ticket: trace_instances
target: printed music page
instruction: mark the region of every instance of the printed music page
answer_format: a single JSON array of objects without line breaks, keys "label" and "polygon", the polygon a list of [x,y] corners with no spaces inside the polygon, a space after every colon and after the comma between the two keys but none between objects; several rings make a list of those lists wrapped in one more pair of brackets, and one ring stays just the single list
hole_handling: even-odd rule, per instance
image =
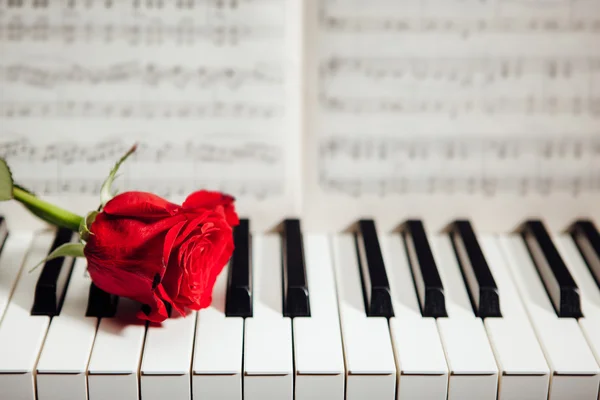
[{"label": "printed music page", "polygon": [[577,216],[599,217],[600,206],[600,3],[591,0],[373,0],[367,2],[348,0],[311,0],[307,12],[307,133],[305,140],[305,212],[310,218],[310,229],[338,230],[360,217],[375,217],[383,230],[391,229],[408,217],[423,218],[435,231],[457,217],[471,217],[477,229],[501,231],[514,228],[524,217],[541,216],[554,228],[560,229]]},{"label": "printed music page", "polygon": [[[7,158],[16,181],[36,193],[82,213],[98,207],[100,185],[115,162],[135,143],[139,143],[139,149],[124,165],[115,184],[119,191],[132,190],[150,191],[179,202],[196,189],[223,190],[236,197],[240,215],[253,218],[252,228],[267,227],[284,216],[297,214],[300,206],[300,138],[301,21],[298,17],[301,3],[294,0],[104,0],[22,1],[0,0],[0,156]],[[14,205],[2,204],[2,209],[13,221]]]}]

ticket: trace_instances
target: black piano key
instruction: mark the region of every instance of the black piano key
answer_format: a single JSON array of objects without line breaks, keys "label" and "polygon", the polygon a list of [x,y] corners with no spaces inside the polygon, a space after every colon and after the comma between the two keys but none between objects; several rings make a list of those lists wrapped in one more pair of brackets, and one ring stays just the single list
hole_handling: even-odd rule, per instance
[{"label": "black piano key", "polygon": [[[74,262],[73,258],[67,265],[67,259],[64,257],[60,257],[47,261],[44,265],[36,286],[34,298],[34,303],[31,312],[32,315],[38,315],[55,316],[59,314],[63,299]],[[49,254],[61,245],[71,242],[74,232],[68,229],[60,228],[57,232],[55,239],[50,249]]]},{"label": "black piano key", "polygon": [[402,227],[402,231],[405,245],[412,274],[419,300],[422,315],[425,317],[447,317],[444,289],[422,222],[418,220],[408,220]]},{"label": "black piano key", "polygon": [[521,229],[521,233],[550,299],[558,316],[564,318],[577,318],[582,317],[579,289],[554,245],[546,229],[540,220],[531,220],[524,223]]},{"label": "black piano key", "polygon": [[103,318],[104,317],[113,317],[116,313],[118,302],[118,297],[102,290],[92,283],[91,282],[88,299],[88,304],[86,312],[86,316],[91,317]]},{"label": "black piano key", "polygon": [[595,280],[598,287],[600,288],[600,235],[593,222],[586,220],[579,220],[572,225],[569,230],[572,237],[591,273]]},{"label": "black piano key", "polygon": [[475,313],[479,318],[497,317],[501,317],[499,294],[495,280],[476,238],[475,234],[469,221],[463,220],[458,220],[453,223],[450,228],[450,235],[451,239],[471,301]]},{"label": "black piano key", "polygon": [[289,317],[310,317],[310,311],[309,291],[305,263],[303,241],[299,219],[286,219],[283,224],[282,240],[283,244],[283,250],[282,254],[283,264],[282,272],[283,280],[283,306],[284,316]]},{"label": "black piano key", "polygon": [[0,215],[0,252],[1,252],[8,236],[8,228],[7,223],[3,216]]},{"label": "black piano key", "polygon": [[361,274],[366,313],[371,317],[385,317],[389,318],[394,316],[389,283],[378,239],[375,224],[373,220],[360,220],[358,223],[358,230],[355,235],[358,259]]},{"label": "black piano key", "polygon": [[251,256],[251,238],[249,230],[249,219],[241,219],[239,225],[234,228],[234,244],[235,248],[230,261],[226,298],[225,309],[226,316],[231,317],[252,317],[252,279]]}]

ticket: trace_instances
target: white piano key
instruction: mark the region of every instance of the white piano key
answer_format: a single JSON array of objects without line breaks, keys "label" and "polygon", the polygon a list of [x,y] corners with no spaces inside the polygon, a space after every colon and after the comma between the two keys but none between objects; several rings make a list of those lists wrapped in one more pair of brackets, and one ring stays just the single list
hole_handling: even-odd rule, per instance
[{"label": "white piano key", "polygon": [[392,345],[387,320],[383,317],[367,317],[363,297],[357,260],[357,254],[352,234],[342,234],[334,236],[333,241],[334,264],[338,295],[338,301],[342,331],[344,353],[346,364],[346,399],[350,400],[367,398],[382,399],[394,399],[396,388],[396,369]]},{"label": "white piano key", "polygon": [[89,400],[99,400],[115,398],[125,400],[137,400],[139,396],[139,375],[140,363],[146,328],[146,322],[136,318],[136,314],[140,307],[139,303],[126,298],[120,297],[115,318],[102,318],[99,325],[88,368]]},{"label": "white piano key", "polygon": [[87,397],[87,380],[86,371],[95,337],[98,319],[85,316],[91,280],[87,272],[87,264],[85,259],[79,257],[76,261],[69,283],[68,290],[60,315],[53,318],[37,366],[37,384],[38,400],[78,400]]},{"label": "white piano key", "polygon": [[390,326],[398,370],[398,400],[418,398],[423,399],[446,399],[448,383],[448,369],[435,318],[422,317],[414,285],[408,260],[401,236],[397,233],[383,237],[382,250],[390,285],[394,312],[394,317],[390,319]]},{"label": "white piano key", "polygon": [[333,255],[331,251],[331,244],[329,236],[317,234],[304,234],[304,246],[306,263],[307,275],[311,300],[311,318],[316,318],[324,320],[328,320],[332,318],[339,318],[339,313],[335,285],[335,277],[333,268]]},{"label": "white piano key", "polygon": [[167,398],[180,400],[191,399],[191,385],[190,368],[192,360],[194,341],[194,335],[197,313],[189,310],[185,317],[173,310],[170,317],[161,323],[150,323],[147,328],[141,368],[141,397],[145,400],[161,400]]},{"label": "white piano key", "polygon": [[332,258],[329,245],[329,238],[325,235],[304,235],[304,247],[308,286],[310,294],[310,306],[311,316],[294,318],[292,322],[293,328],[295,372],[295,400],[330,399],[344,399],[344,386],[345,374],[341,334],[340,330]]},{"label": "white piano key", "polygon": [[0,327],[0,398],[4,399],[25,400],[32,400],[36,399],[35,390],[35,367],[50,321],[49,316],[31,316],[31,309],[33,305],[35,287],[42,270],[40,266],[30,273],[29,271],[46,257],[54,238],[54,232],[42,232],[35,237],[29,250],[13,295],[9,303]]},{"label": "white piano key", "polygon": [[577,320],[594,354],[596,360],[600,365],[600,291],[592,274],[586,264],[583,258],[571,236],[566,234],[563,234],[552,237],[557,248],[564,260],[580,290],[581,302],[583,317]]},{"label": "white piano key", "polygon": [[228,318],[208,314],[204,315],[201,311],[198,316],[193,369],[193,398],[242,399],[242,364],[243,342],[243,318],[239,317]]},{"label": "white piano key", "polygon": [[291,319],[282,315],[281,252],[281,239],[279,235],[270,234],[253,236],[252,250],[253,262],[254,290],[253,317],[245,319],[244,340],[244,399],[248,400],[269,398],[286,399],[293,399],[293,365]]},{"label": "white piano key", "polygon": [[445,236],[430,236],[430,242],[446,294],[446,306],[448,314],[448,318],[438,318],[437,323],[444,348],[450,372],[448,395],[449,399],[469,398],[488,399],[497,399],[498,370],[495,360],[482,320],[475,316],[467,292],[449,237]]},{"label": "white piano key", "polygon": [[6,239],[3,249],[0,253],[0,323],[2,318],[12,295],[22,266],[29,247],[32,243],[33,237],[32,233],[21,232],[17,234],[13,233]]},{"label": "white piano key", "polygon": [[550,390],[549,399],[597,399],[600,380],[600,370],[575,318],[558,318],[521,237],[517,235],[504,235],[499,238],[504,257],[536,333],[538,341],[541,345],[551,372]]},{"label": "white piano key", "polygon": [[483,235],[478,238],[479,244],[498,287],[502,318],[486,318],[484,322],[496,359],[500,371],[498,400],[527,399],[547,399],[548,395],[550,376],[550,371],[525,310],[520,300],[518,291],[507,269],[501,252],[493,236]]},{"label": "white piano key", "polygon": [[228,264],[218,277],[213,290],[213,301],[210,307],[199,311],[196,326],[195,343],[192,368],[193,372],[192,383],[193,399],[207,399],[216,398],[226,400],[242,400],[242,372],[244,321],[242,317],[226,317],[225,312],[226,289],[229,270]]}]

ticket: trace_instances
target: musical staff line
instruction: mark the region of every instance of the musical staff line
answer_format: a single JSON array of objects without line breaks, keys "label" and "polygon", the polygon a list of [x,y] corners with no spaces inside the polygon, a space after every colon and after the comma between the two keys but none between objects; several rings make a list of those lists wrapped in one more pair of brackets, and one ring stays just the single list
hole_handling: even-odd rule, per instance
[{"label": "musical staff line", "polygon": [[134,24],[109,24],[103,25],[81,24],[67,24],[53,25],[43,18],[32,23],[25,22],[20,18],[13,17],[7,22],[0,22],[0,40],[11,42],[31,41],[36,42],[61,41],[67,44],[72,44],[78,42],[97,42],[109,44],[119,42],[125,42],[131,45],[151,45],[158,46],[174,42],[180,45],[192,46],[200,42],[209,42],[217,46],[226,45],[236,45],[242,42],[255,41],[280,41],[284,31],[284,26],[269,25],[257,26],[240,24],[226,23],[211,25],[192,25],[189,20],[183,20],[176,24],[165,24],[159,21],[142,26]]},{"label": "musical staff line", "polygon": [[393,195],[455,195],[459,194],[470,195],[484,195],[488,197],[493,197],[500,194],[515,194],[525,197],[532,194],[550,196],[554,193],[561,192],[577,196],[583,193],[600,193],[600,177],[583,177],[579,175],[565,178],[533,177],[516,177],[500,176],[489,178],[471,178],[453,177],[449,178],[433,174],[422,178],[413,178],[367,179],[330,177],[326,175],[319,176],[319,185],[325,193],[346,195],[355,198],[359,198],[364,195],[376,195],[382,197]]},{"label": "musical staff line", "polygon": [[[493,4],[488,5],[482,2],[444,1],[439,2],[418,0],[401,3],[394,1],[373,1],[368,13],[363,12],[356,4],[331,1],[319,2],[318,17],[320,29],[330,34],[408,34],[406,33],[437,35],[455,34],[463,38],[485,34],[503,35],[510,34],[553,34],[557,35],[600,32],[600,13],[592,0],[577,1],[569,0],[547,3],[542,3],[524,0],[499,0]],[[557,11],[553,16],[539,11],[543,8],[552,8]],[[451,12],[462,8],[465,12]],[[512,7],[519,7],[517,13]]]},{"label": "musical staff line", "polygon": [[548,159],[557,158],[566,158],[581,159],[587,157],[600,156],[600,131],[587,134],[579,134],[575,132],[566,132],[562,134],[555,134],[550,137],[541,133],[537,133],[533,136],[528,136],[526,132],[501,135],[482,132],[478,135],[468,134],[459,134],[460,138],[452,137],[443,139],[409,138],[387,136],[365,137],[357,137],[350,134],[342,134],[328,135],[321,143],[319,147],[320,154],[326,159],[333,159],[338,157],[347,158],[357,161],[395,161],[400,162],[409,159],[443,158],[445,163],[452,160],[467,159],[474,157],[488,159],[513,159],[534,154],[536,157]]},{"label": "musical staff line", "polygon": [[175,101],[171,102],[133,101],[96,101],[75,100],[71,101],[45,102],[30,101],[26,102],[0,102],[0,118],[14,119],[25,118],[70,118],[145,119],[159,118],[185,120],[196,119],[229,118],[269,120],[282,117],[284,110],[283,105],[277,102],[270,103],[228,102],[223,101],[207,102],[187,102]]},{"label": "musical staff line", "polygon": [[[121,191],[135,190],[149,192],[165,198],[176,196],[184,197],[195,191],[204,189],[220,191],[224,193],[233,193],[237,197],[251,198],[258,200],[264,200],[282,194],[281,185],[276,181],[265,179],[259,179],[243,181],[223,178],[219,179],[198,179],[194,180],[186,179],[138,179],[125,186],[117,181],[117,185]],[[66,193],[76,195],[97,195],[100,191],[104,179],[96,178],[76,178],[70,177],[48,179],[24,178],[20,180],[25,188],[39,195],[57,195]]]},{"label": "musical staff line", "polygon": [[35,66],[22,64],[0,65],[0,80],[8,84],[15,84],[20,83],[39,88],[52,89],[64,84],[87,84],[96,85],[119,84],[140,84],[151,87],[168,84],[178,88],[184,88],[194,85],[204,88],[221,85],[231,89],[237,89],[248,84],[271,85],[281,85],[283,81],[282,71],[275,65],[258,65],[254,67],[245,68],[234,66],[213,67],[202,65],[195,68],[187,66],[176,65],[172,66],[162,66],[152,63],[142,64],[132,61],[109,65],[105,67],[96,67],[73,64],[68,66],[50,67]]},{"label": "musical staff line", "polygon": [[[158,164],[165,162],[205,162],[225,164],[236,162],[244,162],[262,164],[270,166],[280,163],[282,159],[280,149],[276,146],[249,140],[238,140],[222,141],[218,143],[188,140],[180,144],[175,144],[168,142],[158,144],[140,143],[137,150],[130,158],[132,163],[141,162],[154,162]],[[25,138],[0,142],[0,157],[8,160],[46,162],[52,161],[67,165],[73,163],[106,161],[110,162],[127,151],[130,145],[121,140],[110,140],[90,144],[59,142],[43,145],[36,144]]]},{"label": "musical staff line", "polygon": [[465,37],[482,34],[517,34],[536,33],[553,34],[576,33],[595,33],[600,32],[600,18],[594,18],[571,20],[561,20],[537,18],[502,18],[491,20],[484,18],[460,19],[462,18],[453,19],[441,17],[409,18],[344,17],[326,16],[321,19],[321,27],[326,31],[332,33],[378,34],[383,33],[391,33],[440,34],[455,34]]},{"label": "musical staff line", "polygon": [[[147,190],[163,196],[184,195],[201,188],[210,188],[260,199],[280,194],[282,190],[280,171],[283,157],[281,147],[250,140],[233,140],[225,141],[184,140],[176,144],[172,142],[151,143],[147,142],[141,143],[124,168],[128,171],[116,185],[123,190]],[[60,142],[39,145],[25,138],[0,142],[0,155],[18,168],[14,170],[23,186],[38,193],[48,195],[64,193],[87,194],[97,194],[106,174],[103,168],[90,168],[94,166],[112,164],[131,144],[119,139],[108,140],[89,144]],[[17,167],[24,164],[42,164],[49,170],[57,172],[53,176],[41,178],[39,172],[23,170]],[[236,173],[240,169],[253,172],[251,178],[245,178]],[[163,173],[176,167],[179,172],[176,176],[168,176]],[[86,177],[81,176],[82,163],[86,164]],[[213,175],[215,165],[222,170],[218,176]]]},{"label": "musical staff line", "polygon": [[594,97],[584,98],[578,96],[562,98],[555,96],[510,96],[477,98],[466,96],[443,96],[425,93],[417,96],[408,96],[401,98],[391,98],[387,99],[375,98],[355,98],[324,95],[320,97],[320,104],[327,112],[350,115],[371,114],[444,114],[455,116],[466,114],[504,115],[586,115],[596,118],[600,117],[600,94]]},{"label": "musical staff line", "polygon": [[[192,9],[196,7],[210,5],[218,9],[226,8],[235,9],[241,6],[249,5],[259,3],[265,3],[274,2],[278,0],[177,0],[173,1],[165,0],[129,0],[129,5],[134,9],[146,9],[151,10],[155,9],[162,10],[162,9],[173,10],[181,9],[183,10]],[[98,8],[111,9],[115,4],[115,0],[67,0],[61,3],[62,8],[72,9],[91,10]],[[27,7],[27,4],[22,0],[0,0],[0,7],[4,7],[16,9]],[[48,8],[54,5],[50,0],[31,0],[31,4],[34,8]]]},{"label": "musical staff line", "polygon": [[532,75],[554,80],[576,78],[581,79],[583,75],[591,76],[597,74],[600,83],[600,57],[588,56],[573,57],[559,56],[535,57],[531,56],[523,57],[502,57],[498,56],[488,57],[420,57],[368,58],[331,56],[320,61],[320,74],[322,78],[331,79],[342,74],[358,74],[371,79],[398,79],[405,78],[447,80],[463,82],[476,75],[483,75],[488,82],[528,78]]},{"label": "musical staff line", "polygon": [[[514,193],[525,196],[531,193],[545,195],[560,191],[578,195],[585,191],[600,192],[600,166],[590,167],[590,161],[600,156],[600,131],[592,134],[567,133],[550,138],[544,135],[529,136],[523,135],[460,135],[460,140],[455,137],[444,139],[418,139],[386,137],[362,138],[337,135],[329,137],[320,143],[319,182],[322,189],[331,193],[341,193],[355,197],[367,194],[384,196],[392,194],[480,194],[491,196],[501,193]],[[583,167],[587,170],[586,174],[579,173]]]}]

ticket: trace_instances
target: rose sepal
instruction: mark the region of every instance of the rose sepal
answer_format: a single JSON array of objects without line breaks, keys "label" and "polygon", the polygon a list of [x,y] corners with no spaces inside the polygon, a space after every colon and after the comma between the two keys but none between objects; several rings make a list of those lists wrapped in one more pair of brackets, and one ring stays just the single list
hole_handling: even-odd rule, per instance
[{"label": "rose sepal", "polygon": [[91,211],[82,220],[78,230],[80,238],[84,243],[88,241],[91,234],[92,236],[93,234],[90,229],[90,228],[95,219],[99,213],[98,211]]}]

